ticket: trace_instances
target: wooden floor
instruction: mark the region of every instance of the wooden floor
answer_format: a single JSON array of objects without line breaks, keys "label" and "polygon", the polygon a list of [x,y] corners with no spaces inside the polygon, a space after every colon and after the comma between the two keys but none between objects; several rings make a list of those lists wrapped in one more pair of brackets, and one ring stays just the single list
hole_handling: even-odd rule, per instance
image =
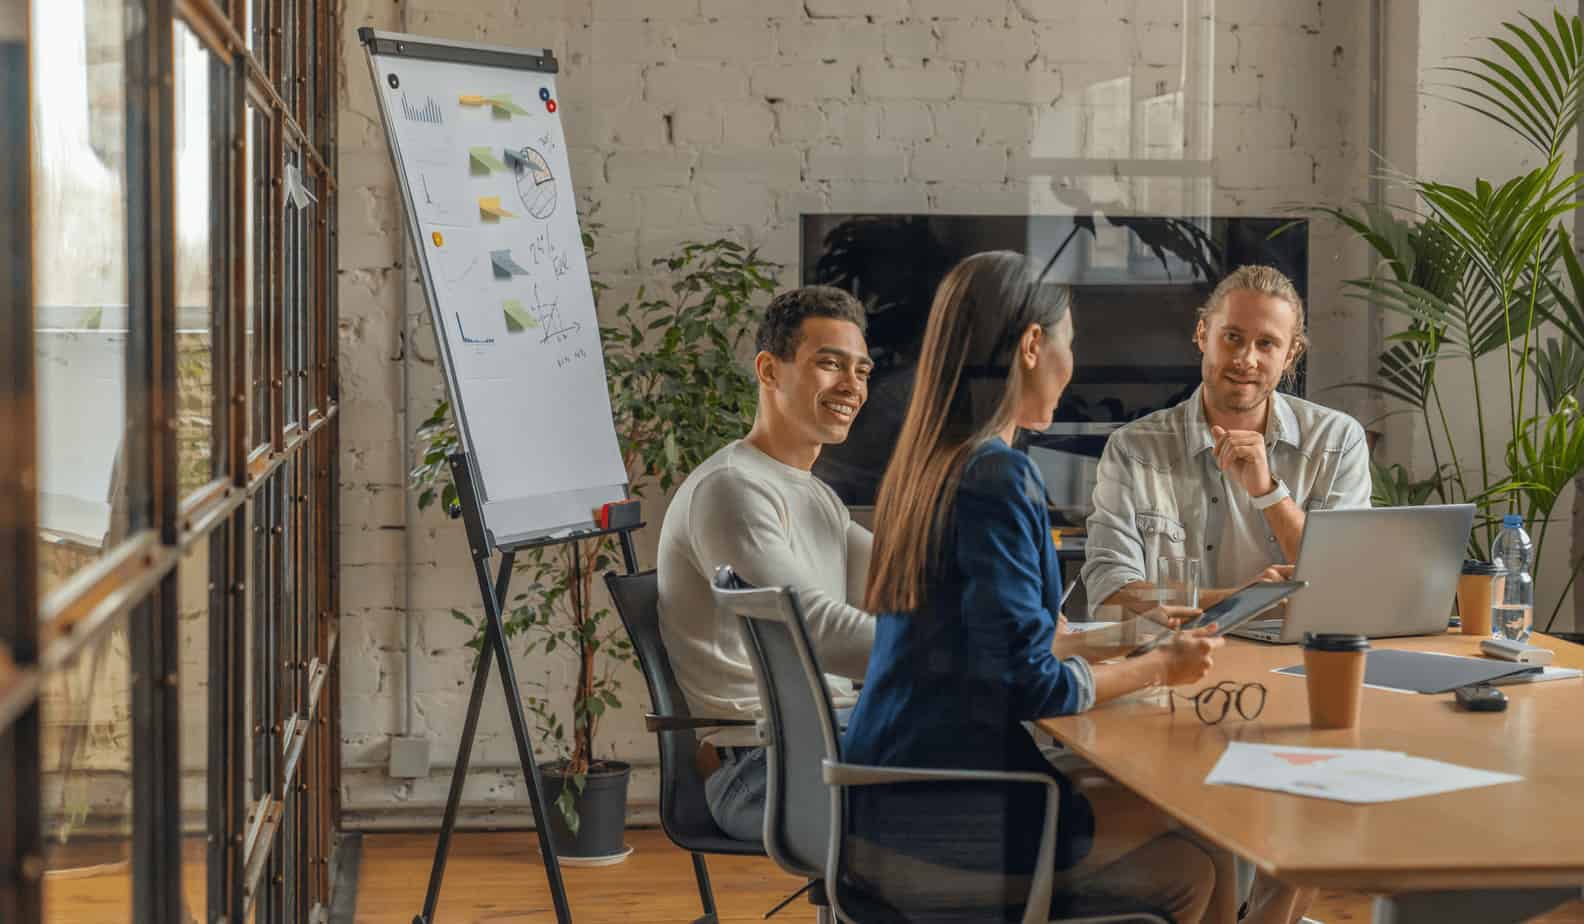
[{"label": "wooden floor", "polygon": [[[129,842],[123,842],[106,851],[114,856],[96,856],[94,851],[46,851],[53,861],[46,865],[53,871],[46,875],[43,891],[44,917],[45,924],[125,924],[131,920],[132,889]],[[182,847],[182,893],[188,921],[203,921],[206,897],[206,848],[203,838],[185,838]]]},{"label": "wooden floor", "polygon": [[[533,834],[526,832],[462,833],[455,836],[435,924],[522,924],[554,920]],[[629,830],[627,843],[636,849],[628,861],[612,867],[564,870],[574,920],[580,924],[616,922],[686,924],[701,914],[688,855],[672,846],[658,830]],[[433,834],[382,834],[364,836],[356,924],[409,924],[422,907],[435,841]],[[708,857],[721,922],[758,922],[765,911],[801,884],[763,858]],[[1327,924],[1370,921],[1368,896],[1327,891],[1311,915]],[[1576,902],[1538,920],[1550,924],[1584,924],[1584,902]],[[772,920],[788,924],[813,920],[802,899]]]}]

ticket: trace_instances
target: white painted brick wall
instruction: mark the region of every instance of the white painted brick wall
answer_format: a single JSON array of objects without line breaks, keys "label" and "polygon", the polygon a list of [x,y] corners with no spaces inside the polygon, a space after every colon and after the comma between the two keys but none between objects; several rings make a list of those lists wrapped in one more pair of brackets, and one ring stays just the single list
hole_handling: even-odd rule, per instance
[{"label": "white painted brick wall", "polygon": [[805,62],[784,64],[761,64],[755,67],[752,78],[753,94],[771,100],[787,100],[800,101],[822,99],[848,99],[852,97],[856,68],[839,62]]},{"label": "white painted brick wall", "polygon": [[862,68],[860,90],[863,95],[878,99],[948,100],[954,97],[960,86],[960,75],[957,70],[942,64],[919,67],[899,64],[892,66],[877,64]]},{"label": "white painted brick wall", "polygon": [[664,106],[693,105],[703,101],[747,96],[748,76],[741,65],[712,62],[671,62],[655,65],[644,72],[644,100]]},{"label": "white painted brick wall", "polygon": [[[1177,0],[568,0],[504,14],[495,0],[348,0],[348,23],[517,45],[549,44],[563,63],[560,91],[579,203],[597,202],[604,229],[592,267],[619,294],[656,282],[649,263],[685,241],[729,235],[786,262],[782,283],[798,281],[798,216],[813,212],[1064,214],[1074,207],[1061,197],[1081,192],[1123,213],[1203,200],[1218,213],[1264,215],[1296,202],[1348,202],[1365,195],[1365,0],[1216,0],[1208,123],[1212,180],[1112,177],[1112,157],[1161,156],[1158,148],[1134,151],[1130,116],[1182,76],[1184,46],[1202,27]],[[466,630],[448,615],[452,607],[478,616],[476,592],[459,525],[431,511],[411,517],[411,561],[403,559],[404,461],[399,457],[400,381],[396,324],[411,271],[402,269],[404,225],[360,49],[350,36],[343,44],[347,85],[341,105],[342,494],[344,794],[353,824],[407,817],[433,823],[462,724],[471,661]],[[1316,388],[1367,375],[1369,358],[1346,345],[1364,341],[1363,309],[1339,296],[1339,279],[1364,271],[1361,256],[1318,226],[1311,244],[1312,380]],[[428,780],[392,781],[384,775],[389,736],[399,731],[403,712],[401,610],[410,574],[417,629],[416,732],[430,737],[436,771]],[[523,796],[497,685],[485,708],[467,796],[515,811]],[[635,817],[652,817],[654,740],[642,730],[643,683],[632,673],[623,692],[627,703],[602,729],[602,751],[639,762],[632,792]],[[407,304],[417,329],[410,346],[411,420],[428,415],[439,378],[420,293]],[[664,510],[658,497],[645,506],[651,529],[637,543],[648,565]],[[522,657],[519,677],[565,676],[561,663]]]}]

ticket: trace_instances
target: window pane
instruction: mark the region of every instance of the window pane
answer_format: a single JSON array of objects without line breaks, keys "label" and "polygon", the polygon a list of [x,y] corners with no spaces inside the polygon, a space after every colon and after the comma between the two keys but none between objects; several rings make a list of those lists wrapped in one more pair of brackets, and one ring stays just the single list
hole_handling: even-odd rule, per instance
[{"label": "window pane", "polygon": [[256,446],[270,442],[268,378],[270,374],[267,333],[268,329],[266,307],[271,296],[272,275],[271,271],[269,225],[272,198],[269,193],[271,133],[268,115],[249,106],[250,152],[248,160],[252,182],[249,195],[251,244],[250,250],[254,275],[251,291],[253,300],[250,313],[253,336],[249,350],[251,393],[252,445]]},{"label": "window pane", "polygon": [[210,102],[211,58],[184,23],[175,23],[176,105],[175,109],[176,175],[180,178],[175,191],[177,248],[175,263],[178,412],[177,421],[179,488],[183,496],[211,480],[216,465],[212,451],[214,409],[211,224],[211,169]]},{"label": "window pane", "polygon": [[131,921],[132,743],[132,670],[127,616],[122,616],[74,659],[46,676],[41,692],[42,735],[41,750],[43,840],[45,847],[44,905],[50,921]]},{"label": "window pane", "polygon": [[179,706],[182,826],[182,894],[191,920],[206,920],[207,852],[206,847],[208,794],[209,636],[212,600],[211,581],[211,533],[193,544],[183,557],[178,570],[178,631],[180,658],[179,677],[181,694]]},{"label": "window pane", "polygon": [[304,210],[302,247],[304,307],[301,325],[301,393],[305,411],[310,412],[321,407],[320,392],[323,387],[317,364],[317,321],[325,309],[323,293],[324,284],[320,274],[322,267],[319,257],[323,232],[318,222],[324,213],[320,198],[322,188],[317,171],[311,170],[305,173],[305,188],[311,202]]},{"label": "window pane", "polygon": [[[259,411],[254,377],[257,371],[257,361],[254,354],[256,337],[256,312],[260,301],[257,291],[258,256],[256,250],[262,240],[256,225],[260,214],[256,201],[255,147],[259,142],[255,129],[256,111],[249,103],[245,109],[244,121],[245,144],[244,168],[243,225],[244,293],[245,309],[244,314],[245,334],[244,361],[246,392],[249,404],[248,420],[252,421]],[[259,426],[254,422],[249,424],[249,447],[258,444]]]},{"label": "window pane", "polygon": [[269,65],[266,15],[269,7],[265,0],[239,0],[247,4],[247,19],[246,36],[249,49],[261,67],[267,71]]},{"label": "window pane", "polygon": [[[331,43],[321,42],[309,42],[305,60],[306,69],[304,86],[306,91],[303,117],[301,121],[302,127],[307,136],[312,139],[317,137],[319,101],[322,94],[320,83],[322,78],[318,64],[318,59],[324,48]],[[305,33],[312,35],[319,25],[318,18],[320,7],[316,0],[305,0],[304,13]]]},{"label": "window pane", "polygon": [[297,48],[299,24],[297,13],[297,4],[292,0],[281,0],[277,5],[278,14],[282,20],[279,48],[280,52],[280,83],[278,89],[287,106],[289,112],[294,119],[298,116],[298,108],[295,103],[298,98],[297,71]]},{"label": "window pane", "polygon": [[243,792],[249,801],[257,797],[255,786],[254,736],[251,729],[258,725],[260,719],[256,712],[257,697],[255,687],[258,669],[254,662],[258,652],[256,623],[261,588],[256,583],[263,571],[262,556],[265,545],[259,503],[251,500],[247,506],[247,519],[245,560],[243,633],[241,642],[245,647],[243,689],[243,713],[247,734],[247,743],[243,748],[244,778]]},{"label": "window pane", "polygon": [[287,185],[282,244],[284,257],[282,330],[283,334],[285,424],[289,426],[302,420],[301,384],[303,320],[304,312],[304,273],[303,218],[307,202],[308,186],[302,168],[302,159],[297,149],[287,149],[284,169]]},{"label": "window pane", "polygon": [[125,195],[125,67],[121,6],[104,0],[34,0],[31,19],[33,45],[50,53],[32,55],[35,204],[36,359],[39,457],[40,593],[47,594],[146,520],[143,510],[130,510],[122,452],[127,416],[125,387],[128,337]]}]

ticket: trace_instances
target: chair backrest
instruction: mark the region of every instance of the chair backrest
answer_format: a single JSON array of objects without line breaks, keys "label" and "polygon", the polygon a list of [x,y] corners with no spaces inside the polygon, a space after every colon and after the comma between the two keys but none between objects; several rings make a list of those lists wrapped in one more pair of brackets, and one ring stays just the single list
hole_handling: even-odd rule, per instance
[{"label": "chair backrest", "polygon": [[[660,633],[657,578],[654,569],[624,576],[608,571],[605,580],[619,616],[633,644],[656,714],[683,717],[691,715],[674,673]],[[714,822],[705,799],[703,778],[694,762],[700,744],[693,730],[682,729],[659,732],[660,768],[660,812],[662,824],[670,838],[684,844],[691,839],[726,837]]]},{"label": "chair backrest", "polygon": [[738,619],[747,643],[765,715],[768,782],[765,816],[765,848],[770,857],[791,873],[812,878],[823,878],[833,830],[831,789],[821,779],[823,760],[841,760],[836,718],[794,592],[789,588],[753,588],[745,586],[726,565],[717,570],[713,588],[717,607]]}]

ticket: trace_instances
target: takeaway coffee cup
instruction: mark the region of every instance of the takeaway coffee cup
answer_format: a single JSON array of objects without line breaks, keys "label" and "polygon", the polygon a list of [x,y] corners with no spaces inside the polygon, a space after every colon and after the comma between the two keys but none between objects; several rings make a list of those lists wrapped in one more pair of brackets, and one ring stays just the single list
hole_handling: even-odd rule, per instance
[{"label": "takeaway coffee cup", "polygon": [[1304,640],[1304,661],[1311,726],[1318,729],[1341,729],[1356,727],[1359,717],[1366,660],[1369,644],[1365,636],[1354,634],[1306,633]]},{"label": "takeaway coffee cup", "polygon": [[1461,633],[1489,638],[1493,634],[1492,617],[1492,603],[1501,599],[1504,588],[1506,571],[1500,563],[1488,562],[1465,558],[1459,579],[1457,590],[1457,604]]}]

